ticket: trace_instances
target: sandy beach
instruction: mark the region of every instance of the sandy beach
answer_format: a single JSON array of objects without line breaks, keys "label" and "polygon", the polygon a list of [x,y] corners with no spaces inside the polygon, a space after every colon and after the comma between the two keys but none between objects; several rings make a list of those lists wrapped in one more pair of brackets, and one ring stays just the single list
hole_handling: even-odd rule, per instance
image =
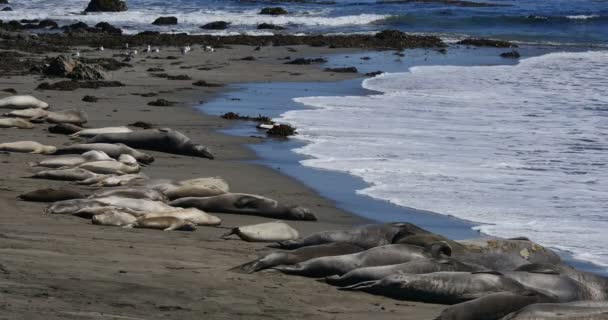
[{"label": "sandy beach", "polygon": [[[45,204],[18,201],[18,194],[44,187],[65,186],[69,183],[24,178],[36,171],[27,164],[46,156],[3,152],[0,156],[0,206],[0,319],[311,319],[432,319],[442,310],[442,306],[393,300],[363,293],[341,292],[326,284],[309,279],[269,272],[246,275],[229,272],[230,268],[249,261],[270,250],[265,244],[220,239],[226,228],[271,220],[252,216],[218,214],[223,220],[221,228],[202,227],[191,233],[95,226],[88,220],[72,216],[42,215]],[[197,49],[183,57],[176,47],[161,48],[161,52],[149,58],[140,54],[129,63],[133,66],[110,72],[111,79],[125,83],[122,88],[78,89],[74,91],[34,90],[41,81],[54,82],[64,79],[42,79],[38,74],[0,76],[0,89],[14,88],[19,94],[31,94],[49,103],[53,110],[82,109],[89,115],[88,127],[122,126],[138,121],[179,130],[198,142],[209,146],[217,159],[212,160],[154,152],[155,162],[142,171],[152,178],[182,179],[219,176],[227,180],[232,191],[259,194],[287,203],[311,208],[320,220],[316,222],[289,222],[304,235],[321,230],[338,229],[367,221],[336,208],[333,203],[302,184],[267,167],[243,162],[256,156],[244,145],[259,142],[258,138],[233,137],[217,133],[220,129],[232,126],[233,122],[201,113],[192,107],[211,98],[223,88],[192,86],[193,82],[200,80],[220,84],[279,81],[332,81],[353,78],[356,74],[326,72],[316,66],[285,65],[283,58],[318,57],[346,50],[304,46],[266,46],[255,52],[255,46],[234,45],[209,54]],[[46,124],[39,124],[32,130],[0,129],[0,141],[32,140],[56,146],[74,143],[68,136],[48,133]],[[80,51],[86,58],[111,57],[121,50],[96,51],[84,46]],[[170,75],[188,75],[192,80],[170,80],[151,75],[148,68],[160,68]],[[149,102],[160,98],[176,102],[172,107],[148,106]],[[92,104],[81,100],[86,95],[98,97],[99,101]],[[44,53],[33,57],[39,59],[58,53]],[[157,93],[152,97],[141,97],[147,93]],[[11,95],[1,91],[0,98]],[[171,55],[178,59],[161,59]],[[251,55],[256,59],[241,60]]]}]

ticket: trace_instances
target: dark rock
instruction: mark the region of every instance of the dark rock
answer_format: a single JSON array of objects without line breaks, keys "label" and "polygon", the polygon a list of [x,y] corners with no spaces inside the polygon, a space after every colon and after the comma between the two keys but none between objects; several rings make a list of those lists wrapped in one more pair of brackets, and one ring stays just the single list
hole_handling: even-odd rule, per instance
[{"label": "dark rock", "polygon": [[359,58],[362,60],[371,60],[371,57],[366,56],[364,57]]},{"label": "dark rock", "polygon": [[231,112],[229,112],[222,115],[221,118],[229,120],[238,120],[253,121],[266,124],[272,124],[274,123],[270,118],[265,116],[259,115],[256,117],[246,116],[242,116],[237,113]]},{"label": "dark rock", "polygon": [[517,47],[517,45],[507,41],[496,40],[486,39],[468,38],[457,42],[457,44],[474,46],[481,47],[485,47],[506,48],[510,48]]},{"label": "dark rock", "polygon": [[157,36],[161,34],[160,32],[156,31],[144,31],[137,34],[139,36]]},{"label": "dark rock", "polygon": [[40,21],[37,19],[23,19],[19,21],[21,22],[19,23],[28,24],[38,24]]},{"label": "dark rock", "polygon": [[50,133],[65,134],[72,134],[80,131],[84,128],[71,124],[62,123],[49,127],[48,130]]},{"label": "dark rock", "polygon": [[190,76],[186,75],[178,75],[172,76],[174,75],[170,75],[166,77],[168,78],[166,79],[173,80],[192,80],[192,78]]},{"label": "dark rock", "polygon": [[82,100],[82,101],[87,102],[94,103],[98,101],[100,99],[98,98],[93,96],[87,95],[85,95]]},{"label": "dark rock", "polygon": [[281,26],[276,25],[268,23],[262,23],[257,26],[257,29],[262,29],[279,30],[284,30],[285,28]]},{"label": "dark rock", "polygon": [[4,92],[7,92],[13,94],[17,94],[17,91],[13,88],[9,88],[1,90]]},{"label": "dark rock", "polygon": [[150,68],[146,70],[148,71],[146,72],[163,72],[166,70],[162,68]]},{"label": "dark rock", "polygon": [[340,68],[325,68],[324,72],[325,71],[327,72],[344,73],[358,73],[358,71],[356,67],[342,67]]},{"label": "dark rock", "polygon": [[238,60],[247,61],[255,61],[256,59],[256,58],[252,56],[248,56],[240,59]]},{"label": "dark rock", "polygon": [[0,4],[9,4],[8,0],[0,0]]},{"label": "dark rock", "polygon": [[438,52],[442,54],[447,54],[448,52],[449,51],[445,48],[439,48],[441,49],[437,49],[437,53]]},{"label": "dark rock", "polygon": [[383,73],[383,71],[375,71],[373,72],[369,72],[365,74],[366,76],[370,77],[374,77],[379,75]]},{"label": "dark rock", "polygon": [[327,61],[326,59],[322,58],[315,58],[311,59],[303,58],[299,58],[294,60],[284,63],[286,64],[301,65],[309,65],[315,63],[326,63]]},{"label": "dark rock", "polygon": [[78,63],[71,73],[67,76],[70,78],[76,80],[105,80],[107,77],[107,75],[99,65],[90,64]]},{"label": "dark rock", "polygon": [[222,84],[214,83],[210,83],[203,80],[199,80],[199,81],[193,83],[194,86],[205,87],[221,87],[224,85]]},{"label": "dark rock", "polygon": [[44,68],[43,73],[48,76],[67,77],[74,69],[76,67],[77,61],[70,56],[64,55],[60,55],[48,61],[46,68]]},{"label": "dark rock", "polygon": [[504,58],[508,58],[517,59],[521,57],[520,53],[518,51],[514,50],[513,51],[501,53],[500,56]]},{"label": "dark rock", "polygon": [[155,25],[177,25],[178,23],[178,18],[173,16],[169,16],[167,17],[160,17],[155,20],[152,24]]},{"label": "dark rock", "polygon": [[125,1],[119,0],[91,0],[84,12],[116,12],[125,11],[128,9]]},{"label": "dark rock", "polygon": [[281,125],[276,125],[271,129],[270,129],[266,132],[268,136],[285,137],[293,135],[297,133],[295,128],[289,125],[285,124],[279,124]]},{"label": "dark rock", "polygon": [[172,102],[165,99],[157,99],[157,100],[149,102],[148,105],[152,106],[167,107],[172,106],[176,103],[174,102]]},{"label": "dark rock", "polygon": [[125,85],[118,81],[72,81],[66,80],[53,83],[44,82],[38,85],[37,90],[48,90],[69,91],[73,91],[79,88],[92,89],[96,89],[104,87],[120,87]]},{"label": "dark rock", "polygon": [[284,15],[288,14],[288,11],[281,7],[268,7],[261,9],[260,14],[267,15]]},{"label": "dark rock", "polygon": [[84,63],[91,64],[95,64],[101,66],[104,70],[109,71],[115,71],[123,68],[124,67],[133,67],[130,64],[118,61],[118,60],[111,58],[80,58],[80,61]]},{"label": "dark rock", "polygon": [[211,22],[204,25],[200,27],[201,29],[214,30],[225,30],[230,24],[230,23],[223,21],[214,21],[216,22]]},{"label": "dark rock", "polygon": [[6,7],[1,10],[2,11],[12,11],[14,10],[10,7]]},{"label": "dark rock", "polygon": [[75,32],[73,33],[82,32],[86,32],[92,29],[86,23],[82,22],[78,22],[73,24],[64,26],[61,28],[66,32]]},{"label": "dark rock", "polygon": [[150,129],[154,127],[154,125],[150,124],[151,123],[140,121],[136,121],[138,122],[135,122],[127,125],[129,126],[136,127],[144,129]]},{"label": "dark rock", "polygon": [[38,28],[45,28],[54,29],[58,28],[58,26],[57,22],[54,21],[49,19],[43,19],[45,20],[41,20],[38,24]]},{"label": "dark rock", "polygon": [[109,34],[117,35],[121,35],[123,33],[122,29],[119,28],[114,26],[109,23],[105,22],[101,22],[97,24],[96,23],[95,28],[99,29],[103,32]]}]

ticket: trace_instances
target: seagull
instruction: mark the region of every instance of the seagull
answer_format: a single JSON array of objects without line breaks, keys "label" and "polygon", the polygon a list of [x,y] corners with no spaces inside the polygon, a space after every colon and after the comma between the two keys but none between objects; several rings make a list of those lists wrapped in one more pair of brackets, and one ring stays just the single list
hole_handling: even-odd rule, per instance
[{"label": "seagull", "polygon": [[186,46],[181,49],[181,53],[184,55],[187,54],[190,50],[191,52],[191,50],[190,46]]},{"label": "seagull", "polygon": [[129,49],[129,43],[125,43],[124,46],[125,49]]},{"label": "seagull", "polygon": [[152,52],[151,45],[150,47],[149,43],[145,51],[147,53],[148,53]]},{"label": "seagull", "polygon": [[215,52],[215,49],[213,47],[209,46],[204,46],[204,51],[207,52]]},{"label": "seagull", "polygon": [[129,56],[131,56],[131,57],[136,55],[138,54],[138,50],[134,50],[129,52]]},{"label": "seagull", "polygon": [[160,49],[158,48],[154,48],[153,51],[155,53],[159,53],[160,51]]},{"label": "seagull", "polygon": [[102,46],[100,46],[98,50],[100,51],[104,51],[104,47]]},{"label": "seagull", "polygon": [[72,56],[77,58],[80,57],[80,53],[78,50],[73,54],[72,55]]}]

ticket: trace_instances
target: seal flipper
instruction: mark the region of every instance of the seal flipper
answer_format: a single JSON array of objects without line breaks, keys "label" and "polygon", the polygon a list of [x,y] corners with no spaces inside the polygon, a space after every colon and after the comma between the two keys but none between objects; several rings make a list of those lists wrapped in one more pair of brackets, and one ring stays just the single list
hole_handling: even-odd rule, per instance
[{"label": "seal flipper", "polygon": [[267,247],[278,249],[292,250],[300,247],[300,244],[298,240],[287,240],[283,241],[280,241],[273,244],[271,244]]},{"label": "seal flipper", "polygon": [[304,271],[304,266],[300,264],[296,264],[292,265],[281,265],[273,267],[271,268],[286,274],[292,274],[297,275],[302,274],[302,271]]},{"label": "seal flipper", "polygon": [[246,263],[232,268],[227,271],[230,271],[240,273],[244,273],[249,274],[262,270],[262,266],[260,265],[260,261],[261,260],[257,259]]},{"label": "seal flipper", "polygon": [[221,239],[227,239],[230,235],[237,234],[238,236],[239,229],[238,227],[234,228],[233,228],[228,232],[220,236]]},{"label": "seal flipper", "polygon": [[340,290],[349,291],[353,291],[364,290],[372,287],[379,282],[376,280],[372,280],[370,281],[366,281],[358,283],[353,285],[343,287],[339,287],[336,289]]},{"label": "seal flipper", "polygon": [[260,199],[255,197],[249,196],[243,196],[238,199],[238,200],[234,202],[234,206],[239,209],[246,208],[252,208],[254,209],[259,207],[259,204],[263,201]]},{"label": "seal flipper", "polygon": [[518,267],[513,271],[522,271],[531,273],[546,274],[551,274],[556,275],[560,274],[559,270],[553,266],[548,264],[542,264],[538,263],[540,264],[526,264]]}]

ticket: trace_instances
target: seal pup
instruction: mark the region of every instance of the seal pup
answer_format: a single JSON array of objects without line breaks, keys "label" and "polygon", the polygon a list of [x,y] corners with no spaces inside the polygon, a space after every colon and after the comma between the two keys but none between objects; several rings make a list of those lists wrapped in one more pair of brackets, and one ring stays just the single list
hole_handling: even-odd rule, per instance
[{"label": "seal pup", "polygon": [[347,230],[335,230],[318,232],[301,239],[278,242],[275,247],[292,250],[303,247],[331,243],[347,243],[367,249],[374,247],[391,244],[397,242],[400,238],[418,234],[431,233],[410,223],[392,222],[394,223],[373,224],[357,226]]},{"label": "seal pup", "polygon": [[37,108],[46,109],[50,106],[46,103],[32,96],[28,95],[15,95],[17,96],[12,96],[0,99],[0,109],[22,109]]},{"label": "seal pup", "polygon": [[214,157],[206,147],[202,145],[193,143],[187,136],[177,131],[167,128],[160,129],[149,129],[125,133],[110,133],[97,135],[88,141],[90,143],[122,143],[133,148],[185,155],[207,158],[212,160]]},{"label": "seal pup", "polygon": [[604,320],[608,318],[608,302],[604,301],[574,301],[576,302],[562,303],[538,303],[527,306],[502,318],[502,320],[546,320],[550,319],[571,320]]},{"label": "seal pup", "polygon": [[415,274],[422,274],[446,271],[458,271],[469,272],[482,270],[484,268],[465,264],[455,259],[444,257],[437,259],[436,258],[415,260],[399,264],[359,268],[352,270],[341,276],[331,276],[326,278],[326,283],[337,286],[347,286],[362,282],[381,279],[392,274],[400,273]]},{"label": "seal pup", "polygon": [[287,224],[280,221],[272,222],[237,227],[221,236],[222,239],[226,239],[231,235],[236,235],[241,239],[250,242],[272,242],[296,239],[299,237],[298,231]]},{"label": "seal pup", "polygon": [[141,216],[145,218],[164,217],[172,217],[180,219],[189,221],[201,226],[215,226],[220,225],[222,221],[219,217],[215,216],[194,208],[187,209],[179,209],[172,211],[158,212],[146,213]]},{"label": "seal pup", "polygon": [[446,304],[454,304],[476,299],[493,293],[504,292],[523,292],[527,289],[518,282],[499,274],[488,272],[473,273],[465,272],[436,272],[427,274],[409,274],[399,273],[388,276],[380,280],[363,282],[350,286],[338,288],[341,290],[362,291],[401,300]]},{"label": "seal pup", "polygon": [[74,199],[78,199],[83,198],[86,196],[80,192],[74,190],[64,189],[43,188],[24,193],[18,196],[18,198],[24,201],[37,202],[53,202]]},{"label": "seal pup", "polygon": [[96,187],[111,187],[127,185],[134,181],[145,180],[149,179],[146,175],[139,173],[137,174],[113,175],[101,175],[82,181],[77,182],[78,184],[85,185],[90,185]]},{"label": "seal pup", "polygon": [[60,155],[65,154],[81,154],[88,151],[95,150],[104,152],[109,156],[115,159],[119,158],[123,154],[127,154],[135,158],[140,163],[148,164],[154,161],[154,158],[151,156],[129,147],[123,144],[95,143],[91,144],[76,144],[59,148],[56,153],[56,154]]},{"label": "seal pup", "polygon": [[229,187],[227,182],[223,179],[219,177],[209,177],[205,178],[199,178],[180,181],[160,180],[162,181],[153,181],[145,184],[151,188],[156,189],[164,193],[169,199],[173,200],[186,197],[209,197],[224,194],[229,192]]},{"label": "seal pup", "polygon": [[313,221],[317,220],[316,216],[303,207],[281,205],[275,200],[255,195],[236,193],[229,193],[211,197],[187,197],[178,199],[170,202],[169,205],[177,207],[193,207],[204,211],[226,213],[253,215],[276,219]]},{"label": "seal pup", "polygon": [[192,222],[180,219],[173,217],[169,217],[163,216],[165,217],[141,218],[138,219],[134,222],[123,227],[126,228],[142,228],[159,229],[165,231],[171,231],[175,230],[186,231],[192,231],[196,230],[196,225]]},{"label": "seal pup", "polygon": [[57,156],[39,161],[35,162],[32,162],[28,165],[35,167],[60,168],[65,167],[74,167],[87,162],[107,160],[114,160],[102,151],[93,151],[95,150],[86,152],[81,155],[65,155]]},{"label": "seal pup", "polygon": [[95,173],[102,174],[112,174],[116,175],[131,174],[138,173],[141,168],[138,163],[136,159],[129,155],[121,155],[117,161],[113,159],[100,161],[86,162],[77,167],[88,170]]},{"label": "seal pup", "polygon": [[88,138],[93,137],[100,134],[109,133],[115,133],[130,132],[134,131],[127,127],[123,126],[119,127],[108,127],[89,129],[84,129],[75,133],[71,134],[72,137],[81,137]]},{"label": "seal pup", "polygon": [[83,130],[83,128],[82,127],[71,124],[64,123],[60,123],[49,127],[48,130],[50,133],[63,134],[72,134],[79,131]]},{"label": "seal pup", "polygon": [[522,292],[503,292],[493,293],[483,297],[454,305],[445,309],[435,320],[498,320],[513,312],[521,309],[529,305],[544,302],[551,302],[552,299],[538,292],[527,290]]},{"label": "seal pup", "polygon": [[439,242],[428,248],[424,248],[405,244],[393,244],[372,248],[362,252],[346,255],[327,257],[321,257],[305,261],[294,265],[284,266],[279,266],[272,268],[287,274],[291,274],[317,278],[335,275],[343,275],[350,271],[360,268],[365,267],[389,265],[403,263],[415,260],[426,259],[431,257],[440,258],[443,254],[449,256],[451,253],[451,248],[444,242]]},{"label": "seal pup", "polygon": [[56,180],[67,181],[81,181],[94,178],[98,180],[101,176],[97,174],[82,168],[70,168],[68,169],[58,169],[46,170],[38,172],[31,176],[29,178],[40,179]]},{"label": "seal pup", "polygon": [[18,118],[0,118],[0,128],[11,128],[26,129],[30,129],[34,128],[34,125],[30,122],[26,120]]},{"label": "seal pup", "polygon": [[36,121],[44,120],[47,116],[49,112],[43,109],[37,108],[29,108],[31,109],[14,110],[4,114],[4,116],[22,118],[31,120]]},{"label": "seal pup", "polygon": [[44,145],[34,141],[19,141],[15,142],[1,143],[0,146],[0,151],[16,152],[21,153],[44,154],[53,154],[57,149],[56,147]]},{"label": "seal pup", "polygon": [[289,251],[279,251],[270,253],[257,259],[230,269],[231,271],[247,273],[251,273],[267,269],[281,265],[290,265],[320,257],[334,256],[350,254],[364,251],[366,249],[349,244],[331,243],[329,244],[325,244],[313,246],[309,246]]},{"label": "seal pup", "polygon": [[113,210],[108,212],[100,214],[93,215],[92,219],[92,223],[96,225],[115,226],[120,226],[120,227],[132,224],[136,222],[137,218],[130,214],[122,211],[117,210]]},{"label": "seal pup", "polygon": [[62,111],[52,112],[48,112],[47,116],[46,116],[45,120],[50,123],[64,123],[77,125],[81,125],[88,122],[88,118],[87,114],[81,110],[64,110]]},{"label": "seal pup", "polygon": [[168,201],[167,197],[162,193],[156,190],[147,188],[120,187],[120,188],[107,189],[103,189],[93,192],[88,198],[98,198],[102,197],[115,196],[127,198],[140,199],[149,199],[147,200],[166,202]]}]

